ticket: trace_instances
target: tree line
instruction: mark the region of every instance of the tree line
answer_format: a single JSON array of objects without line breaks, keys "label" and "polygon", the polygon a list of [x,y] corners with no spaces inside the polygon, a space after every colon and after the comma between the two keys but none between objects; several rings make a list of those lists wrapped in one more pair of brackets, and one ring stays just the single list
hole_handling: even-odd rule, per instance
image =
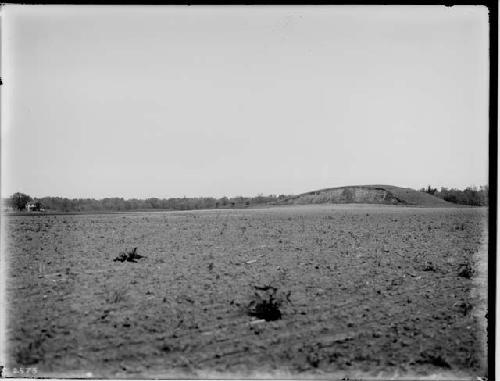
[{"label": "tree line", "polygon": [[[16,192],[7,201],[7,206],[19,211],[25,210],[30,202],[32,211],[77,212],[116,211],[151,210],[182,210],[244,208],[267,204],[272,204],[293,197],[292,195],[271,195],[265,196],[261,194],[255,197],[236,197],[230,198],[226,197],[218,198],[209,197],[187,198],[188,197],[162,199],[158,198],[136,199],[112,198],[95,199],[89,198],[75,198],[49,197],[35,198],[20,192]],[[468,187],[463,190],[454,188],[450,189],[443,187],[439,190],[430,186],[419,190],[456,204],[476,206],[488,206],[488,186]]]},{"label": "tree line", "polygon": [[445,200],[446,201],[457,204],[475,206],[488,206],[488,195],[489,189],[487,185],[481,186],[479,188],[475,186],[466,188],[462,190],[454,188],[449,189],[442,186],[439,191],[437,188],[433,188],[429,185],[427,188],[421,188],[420,191],[430,194]]},{"label": "tree line", "polygon": [[33,202],[31,210],[38,211],[79,212],[112,211],[156,210],[189,210],[206,209],[229,208],[244,208],[276,202],[291,197],[286,195],[273,195],[265,196],[261,194],[255,197],[236,197],[230,198],[226,197],[218,198],[209,197],[189,198],[185,197],[181,198],[174,198],[162,199],[158,198],[136,199],[112,198],[105,198],[97,200],[90,198],[83,199],[79,198],[72,199],[59,197],[44,197],[35,199],[28,195],[18,192],[9,197],[8,205],[15,210],[21,211],[26,210],[28,203]]}]

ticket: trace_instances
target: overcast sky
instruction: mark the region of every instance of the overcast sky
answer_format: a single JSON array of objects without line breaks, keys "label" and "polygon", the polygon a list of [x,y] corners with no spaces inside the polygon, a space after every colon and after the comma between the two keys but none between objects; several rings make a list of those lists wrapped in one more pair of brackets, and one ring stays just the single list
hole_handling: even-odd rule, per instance
[{"label": "overcast sky", "polygon": [[488,184],[488,15],[486,7],[474,6],[167,6],[163,7],[73,6],[5,6],[2,16],[3,101],[2,120],[2,195],[20,191],[36,196],[91,197],[174,197],[273,194],[294,194],[321,188],[359,184],[387,184],[416,188],[428,185],[454,187]]}]

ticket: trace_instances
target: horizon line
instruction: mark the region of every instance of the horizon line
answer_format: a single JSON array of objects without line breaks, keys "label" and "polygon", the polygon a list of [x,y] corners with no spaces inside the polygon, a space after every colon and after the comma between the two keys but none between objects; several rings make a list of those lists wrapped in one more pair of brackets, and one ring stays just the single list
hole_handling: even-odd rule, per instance
[{"label": "horizon line", "polygon": [[[1,200],[10,198],[13,194],[18,193],[26,194],[34,199],[52,198],[75,199],[92,199],[96,200],[111,199],[136,200],[157,199],[180,199],[185,198],[189,199],[204,198],[211,198],[215,199],[228,198],[228,199],[235,198],[250,198],[276,196],[284,195],[287,196],[296,196],[316,191],[322,191],[332,189],[350,187],[386,186],[387,186],[418,191],[429,186],[433,188],[435,187],[429,184],[417,188],[387,184],[358,184],[354,185],[345,185],[314,189],[298,193],[287,194],[285,193],[269,193],[267,194],[263,192],[253,195],[226,195],[218,197],[205,195],[203,196],[171,196],[167,197],[153,196],[137,197],[139,196],[130,197],[118,196],[94,197],[84,196],[72,197],[56,195],[34,196],[26,192],[18,191],[5,195],[4,194],[0,195]],[[475,185],[467,185],[460,187],[454,187],[440,186],[435,188],[439,190],[443,188],[450,190],[459,190],[463,191],[469,188],[480,188],[484,186],[489,186],[489,184]]]}]

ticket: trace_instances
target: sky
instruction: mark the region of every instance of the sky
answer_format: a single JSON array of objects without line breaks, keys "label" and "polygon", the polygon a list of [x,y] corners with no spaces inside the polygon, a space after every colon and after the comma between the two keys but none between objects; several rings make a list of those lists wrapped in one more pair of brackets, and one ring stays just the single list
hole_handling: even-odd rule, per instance
[{"label": "sky", "polygon": [[104,198],[191,197],[254,196],[258,194],[296,194],[323,188],[348,185],[385,184],[415,188],[428,185],[460,188],[488,183],[488,9],[479,6],[67,6],[6,5],[2,10],[2,197],[20,191],[35,197],[51,196]]}]

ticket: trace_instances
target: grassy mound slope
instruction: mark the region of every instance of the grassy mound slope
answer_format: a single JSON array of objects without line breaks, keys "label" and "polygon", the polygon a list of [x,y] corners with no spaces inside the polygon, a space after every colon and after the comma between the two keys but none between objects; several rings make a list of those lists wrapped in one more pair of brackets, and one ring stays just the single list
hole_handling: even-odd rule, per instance
[{"label": "grassy mound slope", "polygon": [[405,201],[408,205],[431,206],[457,206],[454,204],[446,201],[442,199],[432,195],[409,188],[403,188],[395,186],[387,185],[381,185],[375,187],[382,187],[393,194],[397,197]]},{"label": "grassy mound slope", "polygon": [[408,188],[404,188],[388,185],[361,185],[357,186],[349,186],[333,188],[328,188],[309,192],[290,198],[283,200],[280,204],[313,204],[336,203],[358,203],[377,204],[400,205],[422,206],[431,207],[439,207],[454,206],[454,205],[434,196]]}]

